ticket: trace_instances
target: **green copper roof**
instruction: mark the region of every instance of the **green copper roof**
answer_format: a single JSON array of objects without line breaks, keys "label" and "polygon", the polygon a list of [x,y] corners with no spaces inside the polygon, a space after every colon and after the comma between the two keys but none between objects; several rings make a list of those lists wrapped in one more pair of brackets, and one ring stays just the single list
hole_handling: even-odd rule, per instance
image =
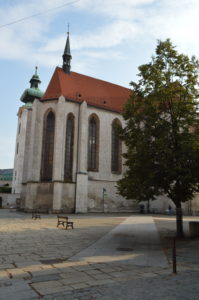
[{"label": "green copper roof", "polygon": [[43,95],[44,94],[38,87],[38,86],[41,82],[39,77],[37,73],[37,67],[34,69],[36,69],[35,73],[30,80],[30,88],[26,89],[23,93],[20,99],[22,102],[27,103],[31,103],[33,102],[35,98],[40,99]]},{"label": "green copper roof", "polygon": [[29,88],[25,90],[20,99],[23,102],[27,102],[26,99],[29,96],[31,96],[35,98],[40,98],[42,97],[44,93],[38,88]]}]

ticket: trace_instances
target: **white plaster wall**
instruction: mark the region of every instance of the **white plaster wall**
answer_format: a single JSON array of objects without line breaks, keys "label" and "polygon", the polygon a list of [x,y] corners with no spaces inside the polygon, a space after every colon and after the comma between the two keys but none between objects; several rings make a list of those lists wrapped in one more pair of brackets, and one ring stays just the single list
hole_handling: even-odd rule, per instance
[{"label": "white plaster wall", "polygon": [[28,176],[28,165],[29,161],[30,145],[31,132],[32,118],[32,109],[29,109],[28,112],[27,124],[26,129],[25,145],[24,156],[23,170],[21,171],[23,172],[22,177],[22,183],[26,181]]},{"label": "white plaster wall", "polygon": [[16,199],[19,198],[19,194],[14,194],[0,193],[0,197],[2,198],[2,208],[16,207]]},{"label": "white plaster wall", "polygon": [[32,108],[32,119],[30,137],[30,149],[29,153],[28,170],[27,181],[39,182],[40,178],[40,174],[41,168],[40,170],[41,162],[42,145],[43,129],[43,114],[44,108],[41,102],[37,100],[36,99],[33,103]]},{"label": "white plaster wall", "polygon": [[[149,207],[151,213],[166,213],[168,210],[168,208],[170,205],[174,213],[175,211],[175,205],[172,200],[168,198],[169,197],[163,195],[163,196],[156,197],[158,198],[154,200],[149,200]],[[145,211],[147,211],[147,207],[148,203],[145,201],[146,202],[141,202],[138,204],[144,204],[145,208]]]},{"label": "white plaster wall", "polygon": [[76,197],[75,201],[76,203],[75,212],[78,213],[86,213],[88,210],[88,175],[86,174],[82,174],[78,173],[77,175],[76,184]]},{"label": "white plaster wall", "polygon": [[[54,190],[53,203],[52,205],[54,210],[62,209],[63,205],[72,208],[76,202],[76,212],[86,212],[88,206],[87,202],[88,194],[87,164],[88,120],[90,115],[94,113],[100,118],[99,140],[100,138],[99,149],[99,172],[89,172],[89,178],[99,182],[94,185],[97,189],[91,193],[97,201],[93,206],[98,207],[101,193],[101,186],[105,184],[98,183],[101,181],[106,182],[109,187],[109,210],[115,210],[119,207],[124,210],[127,210],[130,202],[123,199],[117,195],[114,186],[116,181],[121,178],[122,174],[113,174],[111,171],[111,140],[112,122],[116,117],[122,122],[122,118],[120,114],[91,107],[87,107],[85,102],[80,105],[76,103],[65,101],[64,97],[60,97],[58,100],[41,102],[36,100],[33,104],[31,131],[28,172],[28,177],[27,182],[40,182],[40,177],[42,150],[43,128],[43,122],[46,111],[53,110],[55,114],[55,136],[54,157],[53,174]],[[74,145],[73,160],[73,182],[77,181],[77,187],[69,188],[69,185],[64,184],[65,141],[66,129],[66,121],[69,113],[73,114],[75,118]],[[37,201],[41,202],[44,197],[43,193],[40,195],[41,188],[37,189],[29,184],[28,185],[26,195],[26,204],[30,209]],[[67,204],[66,190],[69,194],[69,203]],[[77,159],[77,146],[78,148],[78,162]],[[37,186],[45,185],[43,182]]]},{"label": "white plaster wall", "polygon": [[[166,196],[163,195],[158,197],[154,201],[150,200],[149,203],[150,212],[159,213],[168,213],[168,208],[170,205],[174,214],[176,210],[176,207],[173,201]],[[182,208],[183,212],[185,215],[188,214],[198,215],[199,213],[199,194],[196,194],[194,198],[192,200],[182,203]],[[145,201],[146,202],[140,202],[140,204],[144,204],[145,208],[145,211],[147,211],[147,207],[148,203]]]},{"label": "white plaster wall", "polygon": [[63,156],[65,140],[65,134],[66,120],[65,116],[66,114],[65,110],[66,106],[64,97],[60,97],[57,103],[55,111],[56,124],[55,125],[55,131],[54,146],[55,144],[54,151],[54,159],[53,176],[53,180],[63,180],[63,176],[64,166]]},{"label": "white plaster wall", "polygon": [[[54,198],[52,205],[52,209],[61,209],[63,197],[61,193],[65,193],[62,186],[64,178],[65,147],[66,123],[67,117],[69,113],[73,114],[75,118],[74,150],[73,155],[73,181],[76,180],[77,154],[77,135],[78,119],[79,105],[75,103],[66,102],[64,98],[60,96],[59,100],[39,102],[39,101],[33,103],[32,111],[33,110],[31,129],[30,134],[30,143],[29,160],[28,169],[28,177],[25,181],[28,185],[26,189],[26,206],[31,209],[37,201],[41,204],[41,198],[46,206],[47,204],[43,191],[41,196],[41,187],[42,185],[46,187],[46,183],[42,183],[38,184],[38,189],[33,188],[30,182],[40,182],[42,150],[43,132],[44,118],[46,113],[51,110],[55,113],[55,125],[54,152],[53,175],[54,195],[49,195]],[[74,201],[75,193],[74,188],[72,189],[73,203],[68,206],[74,206]]]},{"label": "white plaster wall", "polygon": [[[88,211],[93,212],[133,212],[137,211],[137,204],[132,200],[127,200],[121,196],[117,194],[116,183],[116,182],[107,181],[99,180],[98,181],[94,180],[89,180],[88,183]],[[103,190],[104,189],[107,191],[103,192]]]},{"label": "white plaster wall", "polygon": [[26,195],[26,199],[25,208],[27,210],[35,209],[48,210],[52,210],[53,200],[53,191],[54,187],[53,183],[35,183],[31,182],[33,183],[27,183],[26,188],[26,192],[25,190]]},{"label": "white plaster wall", "polygon": [[[16,139],[15,153],[14,166],[13,176],[12,189],[12,193],[21,193],[22,184],[25,158],[25,154],[28,150],[26,146],[27,146],[27,138],[29,135],[29,126],[31,118],[31,112],[32,114],[31,108],[26,108],[28,107],[24,106],[19,109],[18,118],[18,123]],[[19,130],[19,126],[20,128],[20,133]],[[18,154],[17,151],[17,147],[18,149]]]},{"label": "white plaster wall", "polygon": [[77,161],[77,172],[82,173],[87,173],[87,155],[88,135],[88,113],[87,104],[85,101],[80,105],[79,109],[78,122],[77,132],[78,130],[77,139],[78,154]]},{"label": "white plaster wall", "polygon": [[54,184],[53,199],[53,211],[59,211],[62,207],[62,194],[63,184],[60,182],[55,182]]},{"label": "white plaster wall", "polygon": [[186,202],[182,204],[183,210],[185,214],[188,213],[186,214],[192,213],[194,215],[199,215],[199,193],[197,193],[193,198],[193,199]]},{"label": "white plaster wall", "polygon": [[194,198],[191,202],[191,209],[194,215],[199,215],[199,193],[197,193]]},{"label": "white plaster wall", "polygon": [[68,212],[74,213],[75,211],[75,187],[76,187],[75,183],[63,183],[62,186],[62,200],[61,207],[63,211]]}]

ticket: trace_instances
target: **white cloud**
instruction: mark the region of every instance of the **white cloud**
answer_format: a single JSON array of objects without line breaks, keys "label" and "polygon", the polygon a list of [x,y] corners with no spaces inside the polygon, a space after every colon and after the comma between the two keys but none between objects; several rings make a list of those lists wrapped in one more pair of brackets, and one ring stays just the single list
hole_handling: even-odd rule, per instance
[{"label": "white cloud", "polygon": [[[83,35],[71,35],[71,43],[73,50],[76,50],[92,48],[110,48],[116,46],[120,44],[124,41],[133,38],[138,31],[136,24],[132,24],[128,22],[124,21],[116,21],[95,31],[86,33]],[[63,50],[66,39],[65,35],[59,36],[57,38],[49,40],[45,46],[40,50],[54,52]]]},{"label": "white cloud", "polygon": [[89,11],[99,14],[99,13],[107,16],[112,18],[129,19],[136,18],[139,13],[139,8],[143,7],[150,4],[152,4],[157,1],[155,0],[107,0],[109,1],[103,0],[85,0],[77,3],[77,7]]},{"label": "white cloud", "polygon": [[[0,58],[7,59],[13,59],[27,61],[31,62],[33,58],[37,57],[38,62],[42,56],[47,55],[48,57],[49,65],[51,65],[53,59],[52,54],[47,54],[43,52],[38,52],[38,45],[44,42],[46,38],[45,37],[49,28],[49,26],[56,16],[60,11],[66,10],[67,6],[60,9],[38,17],[31,18],[21,22],[10,25],[0,28],[1,41],[0,46]],[[0,15],[1,25],[16,21],[36,14],[42,12],[44,12],[52,8],[69,2],[65,0],[30,0],[29,2],[25,1],[21,1],[17,4],[11,3],[13,5],[0,5]],[[45,60],[43,64],[46,64]]]},{"label": "white cloud", "polygon": [[[49,27],[58,13],[67,9],[67,13],[71,9],[79,13],[95,14],[104,16],[106,21],[104,26],[97,26],[80,35],[76,33],[71,35],[71,47],[74,52],[76,49],[76,56],[81,55],[88,59],[92,58],[98,60],[105,59],[100,51],[112,51],[111,58],[120,59],[121,57],[116,47],[132,43],[136,40],[163,39],[169,37],[184,52],[199,54],[199,47],[196,41],[197,31],[199,27],[199,20],[198,16],[199,8],[199,0],[109,0],[82,0],[71,6],[66,6],[52,14],[47,14],[37,18],[30,19],[23,23],[19,23],[9,27],[1,29],[0,58],[21,60],[32,63],[38,62],[41,65],[50,66],[57,65],[61,60],[61,54],[65,45],[66,35],[59,35],[47,38]],[[4,10],[0,5],[0,19],[2,24],[14,20],[28,16],[67,3],[67,0],[30,0],[29,2],[23,1],[18,2],[19,4],[4,7]]]},{"label": "white cloud", "polygon": [[85,51],[81,52],[82,55],[90,58],[96,59],[109,60],[111,56],[111,59],[124,60],[124,58],[121,52],[117,51],[109,50],[105,50],[107,51]]}]

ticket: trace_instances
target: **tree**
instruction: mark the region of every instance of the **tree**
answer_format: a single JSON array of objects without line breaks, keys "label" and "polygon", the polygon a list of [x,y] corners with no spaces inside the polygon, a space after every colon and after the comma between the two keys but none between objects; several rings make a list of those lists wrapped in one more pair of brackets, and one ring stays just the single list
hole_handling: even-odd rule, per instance
[{"label": "tree", "polygon": [[117,187],[120,194],[128,199],[135,199],[139,202],[151,199],[153,200],[160,195],[166,195],[176,204],[176,214],[177,236],[182,238],[183,234],[183,224],[181,203],[193,198],[195,192],[199,191],[199,126],[197,110],[197,100],[199,95],[198,86],[198,76],[199,62],[195,57],[189,58],[188,56],[178,53],[168,38],[166,41],[158,41],[156,49],[156,54],[152,59],[150,63],[139,66],[139,79],[138,83],[132,82],[133,91],[131,96],[124,108],[123,116],[126,122],[125,129],[118,129],[120,138],[124,141],[127,147],[125,155],[127,170],[122,179],[118,181]]}]

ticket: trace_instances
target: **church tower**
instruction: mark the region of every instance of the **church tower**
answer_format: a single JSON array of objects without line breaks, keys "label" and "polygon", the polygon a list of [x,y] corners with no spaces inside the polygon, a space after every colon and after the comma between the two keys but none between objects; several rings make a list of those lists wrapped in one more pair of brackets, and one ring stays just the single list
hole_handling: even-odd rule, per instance
[{"label": "church tower", "polygon": [[30,88],[26,89],[22,95],[20,99],[23,102],[27,105],[31,105],[35,99],[40,99],[42,97],[44,93],[39,89],[39,85],[41,82],[39,77],[37,73],[37,71],[38,67],[36,65],[35,69],[35,73],[32,77],[29,82],[30,82]]},{"label": "church tower", "polygon": [[63,59],[63,67],[62,65],[63,70],[66,74],[70,74],[71,64],[71,60],[72,58],[70,50],[70,45],[69,34],[69,30],[67,33],[67,39],[65,47],[63,57],[62,55]]},{"label": "church tower", "polygon": [[37,67],[35,67],[35,73],[30,80],[30,87],[25,90],[22,95],[20,100],[25,104],[19,108],[18,114],[18,124],[17,129],[16,144],[14,164],[13,180],[12,187],[12,193],[19,194],[21,193],[23,179],[27,170],[28,156],[29,143],[30,137],[31,124],[32,114],[32,105],[34,101],[39,99],[43,96],[43,92],[39,89],[39,85],[41,82],[39,77],[37,73]]}]

